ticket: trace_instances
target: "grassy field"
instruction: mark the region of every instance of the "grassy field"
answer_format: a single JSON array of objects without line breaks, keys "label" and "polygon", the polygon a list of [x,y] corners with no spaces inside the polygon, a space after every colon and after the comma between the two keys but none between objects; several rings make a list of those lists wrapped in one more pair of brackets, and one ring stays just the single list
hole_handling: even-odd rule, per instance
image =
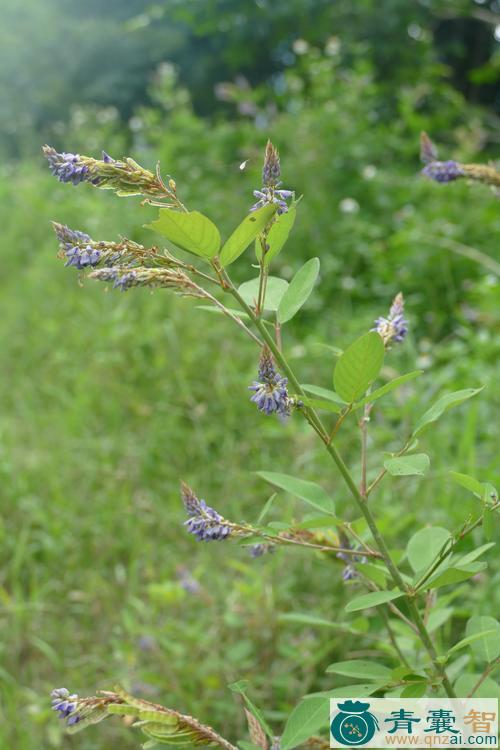
[{"label": "grassy field", "polygon": [[[377,638],[377,613],[372,610],[352,621],[342,610],[349,593],[337,561],[299,551],[285,551],[253,561],[245,548],[228,544],[198,545],[184,530],[178,484],[184,478],[211,504],[231,519],[255,521],[270,490],[253,472],[264,469],[296,474],[320,482],[335,497],[339,512],[355,519],[344,488],[308,427],[297,416],[286,425],[260,415],[249,401],[246,388],[255,375],[258,352],[225,320],[198,310],[195,302],[172,298],[163,291],[118,293],[88,281],[81,286],[76,273],[57,260],[49,222],[53,217],[102,237],[114,237],[119,232],[141,239],[144,209],[89,189],[69,190],[32,167],[15,175],[4,175],[0,188],[1,247],[0,388],[1,567],[0,578],[1,667],[0,746],[9,750],[67,747],[84,749],[136,747],[140,739],[114,723],[65,739],[47,704],[50,688],[62,685],[83,694],[120,682],[142,695],[194,714],[234,738],[245,736],[241,711],[225,686],[235,679],[250,678],[251,692],[279,734],[281,723],[299,695],[333,685],[323,670],[330,662],[370,653],[371,636]],[[414,528],[433,522],[455,530],[476,507],[472,498],[448,479],[449,468],[495,482],[498,409],[496,364],[500,346],[493,319],[498,294],[490,271],[455,253],[439,261],[429,253],[426,265],[430,280],[412,278],[408,312],[413,326],[408,343],[388,359],[384,378],[421,366],[426,374],[387,398],[385,411],[375,410],[370,445],[370,473],[382,463],[384,451],[398,449],[405,434],[436,394],[464,387],[488,386],[480,396],[447,416],[420,443],[433,462],[425,479],[386,479],[374,500],[377,516],[394,550],[403,549]],[[385,277],[379,299],[364,298],[359,286],[353,304],[346,284],[332,284],[333,262],[326,260],[319,303],[308,308],[284,338],[302,380],[329,387],[334,356],[320,344],[343,346],[369,328],[397,290]],[[468,616],[498,612],[500,571],[492,554],[489,575],[456,588],[455,613],[435,635],[460,639]],[[440,326],[440,340],[431,340],[432,320],[417,317],[440,287],[430,275],[451,274],[444,283],[455,318]],[[302,519],[308,509],[282,493],[271,511],[275,520]],[[359,435],[353,421],[338,440],[342,452],[359,469]],[[306,612],[331,619],[333,627],[316,629],[283,619],[282,614]],[[464,185],[451,212],[457,219],[469,196]],[[199,593],[188,593],[181,584],[189,572],[200,584]],[[326,240],[313,251],[322,258],[330,252]],[[289,262],[293,271],[299,264],[296,244]],[[445,588],[439,606],[450,604],[450,592]],[[465,316],[461,297],[477,317]],[[479,534],[468,542],[470,549],[481,542]],[[367,639],[344,629],[355,626]],[[483,212],[494,212],[488,196]],[[349,234],[347,215],[340,231]]]}]

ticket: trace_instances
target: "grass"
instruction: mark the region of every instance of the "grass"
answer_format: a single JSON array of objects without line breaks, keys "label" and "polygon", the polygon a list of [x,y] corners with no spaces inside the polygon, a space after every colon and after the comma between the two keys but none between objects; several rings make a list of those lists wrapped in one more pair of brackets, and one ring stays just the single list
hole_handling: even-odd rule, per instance
[{"label": "grass", "polygon": [[[229,519],[255,521],[270,490],[252,472],[268,469],[315,479],[334,494],[339,512],[354,518],[345,490],[307,426],[297,418],[284,426],[255,412],[245,387],[255,375],[257,352],[224,320],[196,309],[196,303],[142,290],[121,295],[89,281],[79,287],[76,272],[57,261],[48,221],[56,217],[102,236],[115,236],[117,224],[134,238],[144,219],[140,209],[92,191],[66,191],[47,177],[29,169],[16,177],[15,204],[0,208],[2,224],[0,445],[1,515],[0,622],[2,628],[0,746],[11,749],[137,747],[140,738],[112,721],[75,738],[64,738],[47,705],[50,688],[63,684],[83,694],[121,682],[141,694],[197,716],[234,738],[245,736],[242,712],[225,686],[236,679],[251,678],[253,694],[278,732],[288,710],[304,693],[333,686],[323,673],[328,663],[371,652],[371,641],[328,628],[315,628],[281,620],[280,614],[307,611],[376,636],[382,627],[374,609],[352,620],[342,610],[353,589],[341,584],[339,562],[294,550],[252,561],[246,549],[227,544],[198,545],[184,531],[177,483],[183,478]],[[377,516],[394,550],[402,549],[415,529],[431,522],[455,529],[476,509],[475,501],[451,483],[446,473],[452,468],[495,482],[495,354],[499,349],[488,317],[493,293],[488,276],[481,276],[470,293],[484,318],[478,329],[456,320],[442,342],[430,343],[416,325],[409,343],[390,357],[384,375],[424,366],[427,374],[387,399],[385,412],[375,411],[370,449],[370,473],[380,465],[385,450],[396,450],[404,434],[438,392],[489,383],[483,395],[442,419],[437,429],[422,437],[420,448],[432,456],[432,472],[426,479],[386,480],[374,500]],[[352,314],[345,294],[331,320],[305,312],[285,338],[303,380],[329,386],[333,356],[318,343],[344,345],[365,330],[380,311],[367,302]],[[455,615],[435,634],[438,645],[459,639],[471,612],[489,614],[498,602],[499,567],[490,576],[458,587]],[[302,519],[308,508],[282,494],[273,507],[273,519]],[[353,421],[338,440],[342,451],[359,470],[357,427]],[[179,583],[184,568],[200,582],[201,594],[189,595]],[[2,180],[0,196],[12,193],[11,179]],[[389,666],[397,666],[381,635]],[[482,543],[480,529],[469,545]],[[445,606],[451,593],[446,589],[441,602]]]}]

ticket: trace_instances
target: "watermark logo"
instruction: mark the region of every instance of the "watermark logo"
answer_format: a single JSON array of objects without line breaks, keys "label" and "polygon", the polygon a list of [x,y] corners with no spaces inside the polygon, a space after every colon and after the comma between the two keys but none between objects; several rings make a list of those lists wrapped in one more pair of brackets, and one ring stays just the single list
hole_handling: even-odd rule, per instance
[{"label": "watermark logo", "polygon": [[372,739],[378,727],[377,719],[369,712],[370,704],[358,701],[347,700],[345,702],[337,704],[337,711],[331,720],[330,729],[332,737],[341,745],[346,746],[357,746],[364,745]]},{"label": "watermark logo", "polygon": [[379,748],[412,746],[418,748],[438,748],[442,746],[467,747],[498,747],[498,700],[473,698],[464,699],[434,698],[408,699],[398,699],[372,698],[368,703],[352,697],[341,702],[330,700],[330,747],[354,747]]}]

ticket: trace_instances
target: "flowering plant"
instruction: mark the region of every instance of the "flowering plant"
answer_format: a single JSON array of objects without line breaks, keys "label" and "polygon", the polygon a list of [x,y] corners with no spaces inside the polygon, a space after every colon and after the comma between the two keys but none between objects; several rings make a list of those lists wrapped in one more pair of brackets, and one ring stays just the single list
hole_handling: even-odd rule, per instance
[{"label": "flowering plant", "polygon": [[[377,386],[384,360],[395,346],[403,344],[409,327],[403,294],[397,291],[386,315],[378,317],[371,328],[337,355],[332,390],[301,383],[282,347],[282,329],[306,303],[319,277],[320,259],[311,257],[289,282],[269,274],[272,262],[283,248],[292,229],[299,203],[293,191],[281,187],[281,165],[276,147],[267,142],[261,183],[249,212],[224,243],[215,224],[201,212],[188,210],[179,198],[175,179],[148,171],[129,158],[117,161],[104,152],[101,160],[44,148],[51,170],[60,181],[111,189],[121,196],[140,195],[146,204],[160,207],[158,218],[148,226],[177,250],[146,247],[122,237],[119,242],[93,240],[87,233],[54,222],[61,256],[69,266],[124,292],[135,287],[167,288],[179,295],[198,298],[230,319],[260,349],[257,379],[249,385],[250,400],[263,416],[280,420],[305,419],[324,447],[351,496],[355,519],[339,518],[330,495],[320,485],[289,475],[265,471],[259,475],[275,488],[300,498],[318,513],[312,521],[284,528],[265,523],[265,510],[255,524],[229,520],[186,484],[181,484],[181,495],[187,517],[184,528],[199,541],[242,542],[249,545],[252,556],[260,556],[290,545],[321,552],[343,567],[342,577],[365,590],[351,599],[345,609],[349,613],[377,607],[389,639],[376,662],[357,660],[332,664],[327,671],[365,682],[302,697],[286,723],[280,739],[276,738],[261,711],[252,703],[242,682],[230,686],[242,699],[248,722],[251,745],[242,740],[238,746],[290,749],[298,745],[323,746],[325,741],[315,733],[327,726],[328,697],[344,695],[400,695],[406,697],[477,694],[498,662],[500,624],[491,617],[471,617],[463,639],[440,651],[433,638],[430,619],[441,588],[471,579],[487,566],[478,559],[492,546],[493,524],[500,505],[494,486],[469,475],[452,473],[453,479],[477,498],[477,512],[453,532],[439,527],[425,526],[409,539],[404,556],[397,558],[389,548],[377,522],[372,496],[384,477],[425,475],[431,459],[417,449],[420,435],[450,409],[479,394],[480,386],[444,394],[426,410],[403,441],[400,450],[388,456],[376,475],[368,477],[367,452],[370,416],[381,398],[422,373],[416,369]],[[145,748],[160,744],[215,744],[228,750],[235,747],[211,728],[178,711],[135,698],[119,688],[82,699],[61,687],[52,692],[53,707],[72,733],[112,715],[132,717],[148,738]],[[497,187],[500,180],[495,168],[440,161],[429,137],[422,135],[423,174],[442,183],[465,177]],[[448,668],[454,652],[470,645],[485,665],[480,678],[466,688]],[[360,432],[360,473],[356,478],[337,448],[337,436],[352,416]],[[259,275],[236,287],[227,270],[254,243]],[[484,536],[484,544],[464,555],[461,541],[473,534]],[[228,297],[236,307],[226,305]]]}]

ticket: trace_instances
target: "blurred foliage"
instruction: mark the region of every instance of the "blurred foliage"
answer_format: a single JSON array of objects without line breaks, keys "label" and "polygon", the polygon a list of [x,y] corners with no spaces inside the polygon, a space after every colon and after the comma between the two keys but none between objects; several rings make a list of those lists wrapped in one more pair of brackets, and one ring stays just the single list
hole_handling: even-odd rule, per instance
[{"label": "blurred foliage", "polygon": [[395,115],[394,94],[411,81],[427,82],[437,61],[444,65],[439,75],[452,78],[454,84],[471,100],[498,110],[498,61],[493,33],[498,21],[496,0],[478,3],[473,0],[421,0],[412,4],[402,0],[386,0],[382,13],[378,0],[336,0],[208,0],[130,0],[126,3],[111,0],[107,2],[71,0],[3,0],[1,12],[0,49],[0,152],[13,156],[34,151],[42,133],[46,140],[55,138],[73,106],[111,107],[125,121],[138,103],[151,101],[145,92],[154,70],[162,61],[179,65],[181,83],[189,88],[198,114],[227,113],[219,84],[227,82],[253,86],[270,80],[273,95],[279,96],[282,73],[296,64],[305,45],[340,46],[339,62],[344,71],[364,65],[370,71],[382,94],[379,114],[389,121]]},{"label": "blurred foliage", "polygon": [[[340,579],[338,562],[289,551],[252,561],[245,549],[197,545],[183,532],[177,481],[182,478],[230,518],[255,521],[268,495],[255,470],[297,472],[331,490],[340,513],[353,517],[343,488],[305,425],[296,420],[285,427],[256,413],[245,387],[255,376],[256,352],[225,321],[197,310],[196,303],[142,291],[122,295],[88,283],[80,289],[75,272],[59,263],[49,221],[53,218],[106,240],[123,233],[138,241],[156,241],[143,227],[156,211],[93,189],[58,184],[38,158],[3,162],[0,172],[1,339],[0,440],[1,507],[0,626],[5,635],[0,648],[0,746],[20,750],[66,747],[136,747],[136,739],[115,723],[74,739],[63,738],[45,695],[61,683],[83,694],[121,682],[139,693],[194,714],[233,739],[244,735],[240,712],[224,686],[235,679],[250,678],[251,693],[277,731],[299,694],[333,686],[323,669],[331,661],[369,654],[373,638],[380,644],[382,622],[374,609],[355,621],[343,614],[343,602],[353,594]],[[451,52],[434,42],[433,30],[453,18],[493,12],[493,5],[450,2],[380,3],[179,1],[167,3],[4,0],[0,53],[0,111],[4,114],[2,147],[9,155],[30,154],[50,135],[63,149],[98,155],[103,147],[115,157],[128,153],[149,168],[160,158],[162,171],[175,176],[182,201],[209,214],[227,236],[252,201],[252,189],[259,186],[262,146],[270,135],[280,148],[284,185],[304,195],[292,237],[275,265],[287,279],[308,256],[322,258],[318,292],[285,333],[302,380],[330,386],[332,355],[323,345],[344,346],[370,326],[400,288],[405,292],[412,331],[407,344],[391,356],[386,375],[420,367],[427,373],[388,398],[384,411],[374,410],[369,469],[372,474],[438,392],[483,384],[490,386],[475,402],[449,415],[421,444],[432,460],[432,472],[423,480],[388,479],[375,498],[379,522],[395,551],[403,549],[412,530],[429,522],[456,529],[476,506],[446,475],[450,468],[496,482],[499,335],[498,294],[498,198],[484,187],[431,184],[418,177],[418,133],[423,128],[433,135],[444,157],[485,161],[498,155],[489,62],[479,61],[488,88],[463,90],[463,73],[449,84]],[[440,593],[438,605],[455,611],[434,637],[458,640],[471,613],[487,614],[498,608],[500,573],[494,569],[480,580]],[[305,611],[366,632],[367,636],[283,621],[279,615]],[[273,509],[273,519],[304,519],[305,507],[282,495]],[[357,467],[358,437],[354,422],[340,436],[341,451]],[[201,583],[201,594],[189,594],[181,587],[185,568]],[[233,268],[241,281],[253,274],[249,251]],[[470,653],[460,652],[456,673],[478,670]],[[26,43],[15,42],[17,28]]]}]

